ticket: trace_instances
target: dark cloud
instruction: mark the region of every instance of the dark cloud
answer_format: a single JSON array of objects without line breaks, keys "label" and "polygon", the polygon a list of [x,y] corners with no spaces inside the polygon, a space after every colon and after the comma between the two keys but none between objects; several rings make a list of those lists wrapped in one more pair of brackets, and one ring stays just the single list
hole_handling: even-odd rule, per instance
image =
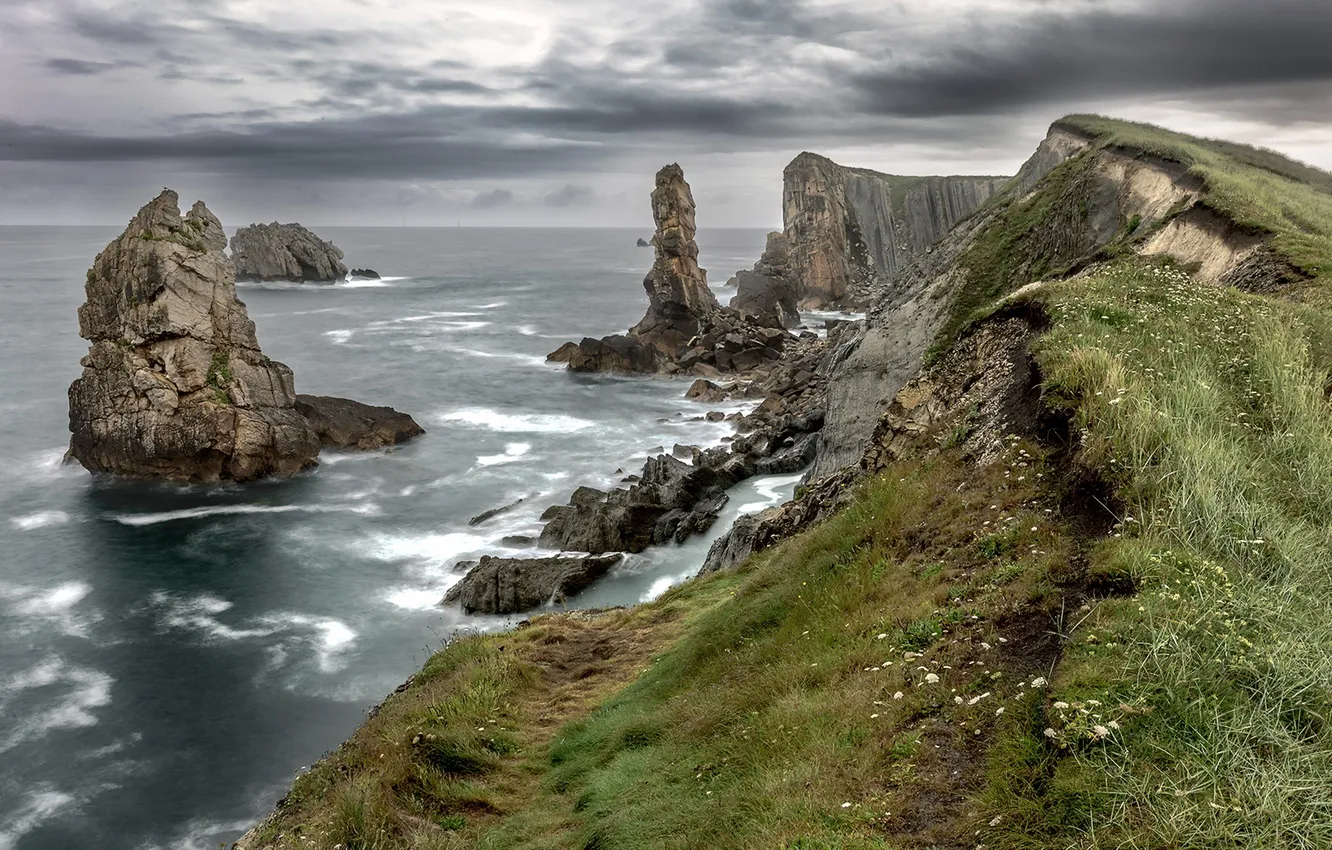
[{"label": "dark cloud", "polygon": [[886,65],[854,77],[850,82],[859,94],[858,105],[877,114],[925,118],[948,115],[991,114],[1022,108],[1097,98],[1216,92],[1228,87],[1332,82],[1332,51],[1328,47],[1332,24],[1332,3],[1309,0],[1188,0],[1144,10],[1100,10],[1071,17],[1051,11],[1001,28],[969,27],[932,52],[929,60],[902,65]]},{"label": "dark cloud", "polygon": [[43,61],[44,67],[60,75],[84,76],[91,76],[114,70],[122,66],[118,63],[93,61],[70,58],[54,58]]},{"label": "dark cloud", "polygon": [[558,208],[587,205],[595,201],[595,194],[591,187],[572,184],[568,184],[542,198],[547,206]]},{"label": "dark cloud", "polygon": [[513,193],[507,190],[496,189],[489,192],[478,195],[471,201],[470,206],[476,209],[492,209],[510,205],[514,202],[515,197]]}]

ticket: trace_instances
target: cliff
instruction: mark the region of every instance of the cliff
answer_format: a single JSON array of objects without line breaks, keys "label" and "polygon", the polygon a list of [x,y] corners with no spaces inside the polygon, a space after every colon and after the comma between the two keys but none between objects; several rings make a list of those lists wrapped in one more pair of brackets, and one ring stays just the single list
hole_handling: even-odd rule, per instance
[{"label": "cliff", "polygon": [[1325,787],[1332,787],[1332,744],[1322,726],[1332,707],[1326,604],[1332,585],[1326,517],[1332,498],[1332,315],[1332,176],[1264,151],[1088,115],[1060,120],[1011,185],[906,267],[833,363],[831,391],[875,405],[857,457],[779,508],[749,517],[715,551],[715,571],[635,608],[538,617],[509,632],[462,637],[442,649],[347,742],[301,777],[276,811],[240,843],[245,850],[316,846],[573,848],[660,847],[1174,847],[1316,846],[1332,837]]},{"label": "cliff", "polygon": [[998,191],[1009,179],[1001,177],[903,177],[843,166],[808,151],[797,156],[785,169],[783,196],[784,231],[791,248],[793,273],[799,285],[801,304],[805,309],[863,309],[873,297],[876,288],[892,284],[905,266]]},{"label": "cliff", "polygon": [[231,249],[237,276],[243,280],[331,283],[347,278],[348,270],[343,261],[344,253],[332,243],[323,240],[299,224],[257,224],[240,228],[232,238]]}]

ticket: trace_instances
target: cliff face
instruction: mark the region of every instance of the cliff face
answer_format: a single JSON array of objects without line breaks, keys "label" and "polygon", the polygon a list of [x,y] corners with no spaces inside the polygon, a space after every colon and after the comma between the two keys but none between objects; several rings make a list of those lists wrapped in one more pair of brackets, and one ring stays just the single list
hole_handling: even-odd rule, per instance
[{"label": "cliff face", "polygon": [[80,335],[92,342],[81,377],[70,386],[71,455],[91,471],[202,482],[223,479],[242,481],[270,475],[290,475],[314,464],[320,440],[297,409],[291,369],[263,355],[244,305],[236,298],[234,265],[222,251],[227,241],[219,222],[200,201],[182,218],[176,193],[166,189],[136,215],[123,234],[99,254],[87,276],[85,304],[79,309]]},{"label": "cliff face", "polygon": [[899,177],[862,169],[847,168],[814,153],[801,153],[784,171],[783,210],[786,236],[791,246],[794,273],[801,288],[801,305],[807,309],[838,307],[861,309],[869,304],[874,287],[892,283],[911,259],[922,253],[1008,182],[1003,177]]}]

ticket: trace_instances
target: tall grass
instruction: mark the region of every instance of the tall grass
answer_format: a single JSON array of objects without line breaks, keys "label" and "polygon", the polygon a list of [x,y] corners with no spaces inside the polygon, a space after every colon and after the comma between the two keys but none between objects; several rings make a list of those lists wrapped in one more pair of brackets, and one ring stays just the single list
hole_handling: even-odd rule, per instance
[{"label": "tall grass", "polygon": [[[1327,401],[1330,328],[1325,315],[1301,306],[1204,286],[1169,265],[1122,262],[1046,291],[1054,324],[1039,353],[1051,390],[1076,416],[1084,462],[1106,472],[1119,486],[1129,512],[1119,536],[1099,556],[1135,573],[1142,587],[1137,598],[1102,605],[1075,639],[1057,685],[1073,699],[1098,694],[1123,727],[1109,746],[1077,751],[1055,769],[1051,797],[1077,796],[1090,817],[1076,828],[1046,822],[1050,834],[1100,847],[1332,847],[1332,572],[1332,414]],[[996,846],[1023,846],[1023,838],[1010,833]]]}]

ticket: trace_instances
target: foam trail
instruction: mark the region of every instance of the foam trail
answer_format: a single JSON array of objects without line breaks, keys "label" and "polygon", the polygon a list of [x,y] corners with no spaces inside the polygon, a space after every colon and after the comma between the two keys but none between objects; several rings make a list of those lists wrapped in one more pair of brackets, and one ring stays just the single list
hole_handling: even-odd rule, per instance
[{"label": "foam trail", "polygon": [[138,527],[185,519],[194,519],[214,516],[283,513],[328,513],[347,512],[365,515],[373,515],[379,512],[378,506],[372,504],[356,505],[263,505],[241,504],[184,509],[157,513],[112,515],[113,520],[128,526]]},{"label": "foam trail", "polygon": [[21,838],[54,817],[63,809],[77,801],[72,795],[56,790],[51,785],[42,785],[29,792],[23,804],[16,810],[8,814],[3,827],[0,831],[0,850],[14,850]]},{"label": "foam trail", "polygon": [[531,450],[531,443],[512,443],[507,445],[505,453],[500,455],[481,456],[477,458],[477,465],[482,466],[489,466],[513,463],[522,459]]},{"label": "foam trail", "polygon": [[93,709],[103,707],[111,703],[111,689],[114,679],[101,671],[72,666],[61,658],[54,656],[41,662],[36,666],[0,683],[0,714],[13,716],[14,712],[7,704],[24,691],[47,688],[58,685],[68,685],[71,691],[58,706],[34,717],[30,716],[20,721],[16,730],[0,741],[0,753],[4,753],[20,744],[40,738],[55,729],[88,727],[98,723],[98,718],[92,713]]},{"label": "foam trail", "polygon": [[25,531],[68,522],[70,518],[66,512],[57,510],[42,511],[11,518],[11,523],[18,528]]},{"label": "foam trail", "polygon": [[352,337],[355,331],[348,329],[339,329],[324,332],[324,336],[329,338],[333,344],[346,344]]},{"label": "foam trail", "polygon": [[572,431],[580,431],[595,427],[595,422],[561,414],[508,414],[487,408],[468,407],[439,414],[434,417],[441,424],[456,424],[481,428],[502,433],[564,433]]}]

